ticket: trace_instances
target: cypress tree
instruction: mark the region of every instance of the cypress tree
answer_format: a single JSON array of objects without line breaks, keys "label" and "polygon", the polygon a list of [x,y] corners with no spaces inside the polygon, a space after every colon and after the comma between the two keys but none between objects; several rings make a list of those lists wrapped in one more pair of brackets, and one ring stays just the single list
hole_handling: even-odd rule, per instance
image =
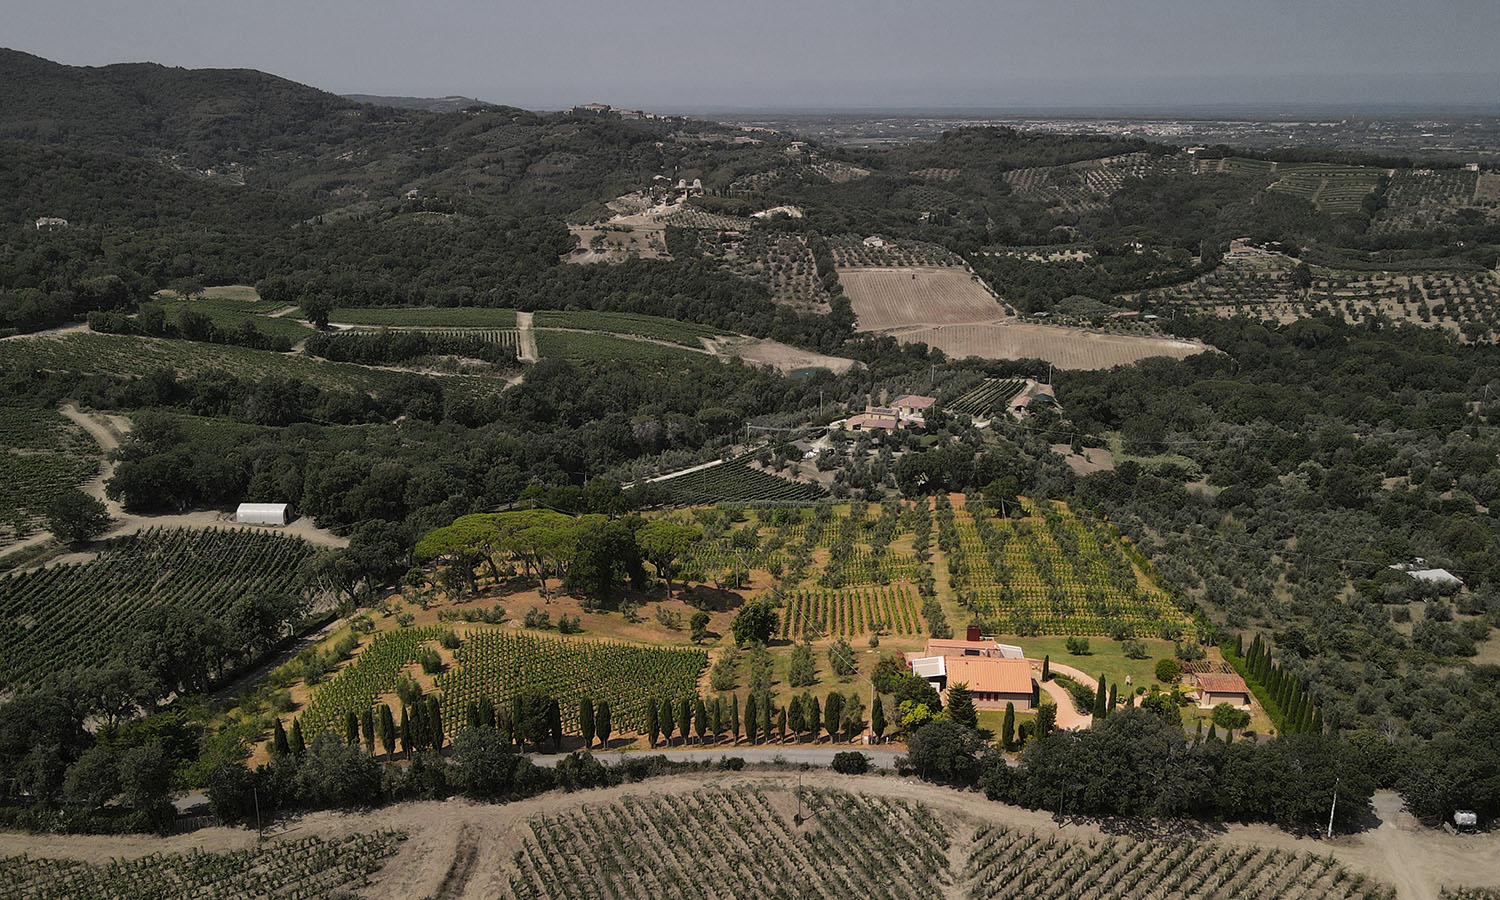
[{"label": "cypress tree", "polygon": [[823,711],[824,727],[830,738],[830,743],[837,742],[837,733],[841,730],[842,720],[843,696],[837,692],[829,694],[825,701]]},{"label": "cypress tree", "polygon": [[293,725],[289,737],[289,748],[292,753],[299,756],[305,752],[306,747],[302,730],[300,724],[300,720],[294,719]]},{"label": "cypress tree", "polygon": [[1242,634],[1237,634],[1235,638],[1235,655],[1243,660],[1244,651],[1243,638]]},{"label": "cypress tree", "polygon": [[1098,681],[1098,685],[1096,689],[1094,703],[1092,709],[1092,716],[1096,721],[1104,719],[1107,715],[1106,705],[1107,701],[1107,686],[1104,676],[1101,674]]},{"label": "cypress tree", "polygon": [[423,700],[419,699],[411,706],[408,724],[411,737],[411,751],[419,751],[426,748],[428,732],[426,724],[426,705]]},{"label": "cypress tree", "polygon": [[346,745],[353,746],[359,742],[359,728],[358,717],[355,711],[351,709],[346,712],[345,729]]},{"label": "cypress tree", "polygon": [[551,734],[555,751],[560,748],[563,734],[559,700],[552,698],[548,706],[548,727]]},{"label": "cypress tree", "polygon": [[361,725],[363,740],[367,753],[373,755],[376,740],[373,708],[366,708],[363,712],[361,718]]},{"label": "cypress tree", "polygon": [[1226,729],[1225,737],[1224,741],[1226,745],[1232,744],[1234,740],[1234,729]]},{"label": "cypress tree", "polygon": [[811,734],[811,739],[815,744],[818,740],[822,723],[822,710],[816,697],[809,693],[805,696],[804,705],[804,720]]},{"label": "cypress tree", "polygon": [[788,731],[787,714],[785,707],[778,708],[777,717],[777,729],[779,742],[785,743]]},{"label": "cypress tree", "polygon": [[977,728],[977,711],[974,705],[972,693],[965,683],[956,683],[949,686],[946,706],[949,717],[952,721],[968,728]]},{"label": "cypress tree", "polygon": [[646,716],[646,731],[650,745],[653,749],[656,746],[659,735],[658,710],[657,703],[653,700],[648,700],[645,710]]},{"label": "cypress tree", "polygon": [[883,702],[881,697],[877,694],[874,698],[870,713],[870,724],[871,730],[877,740],[882,739],[886,724],[883,709]]},{"label": "cypress tree", "polygon": [[270,752],[273,758],[279,758],[288,755],[290,751],[287,733],[279,718],[275,720]]},{"label": "cypress tree", "polygon": [[737,743],[740,735],[741,725],[739,711],[739,705],[737,695],[731,693],[730,700],[730,728],[732,736],[732,743]]},{"label": "cypress tree", "polygon": [[1198,718],[1195,735],[1193,741],[1194,745],[1200,745],[1203,741],[1203,720]]},{"label": "cypress tree", "polygon": [[787,709],[787,715],[789,727],[796,740],[800,743],[802,733],[805,729],[805,724],[803,716],[803,703],[801,695],[793,695],[790,699]]},{"label": "cypress tree", "polygon": [[1109,693],[1107,707],[1107,712],[1113,712],[1117,706],[1117,684],[1109,684]]},{"label": "cypress tree", "polygon": [[481,719],[478,702],[476,701],[469,701],[465,707],[466,728],[478,728],[481,724]]},{"label": "cypress tree", "polygon": [[682,738],[683,744],[687,744],[691,736],[691,721],[693,708],[690,699],[683,698],[678,701],[677,708],[677,729]]},{"label": "cypress tree", "polygon": [[1205,740],[1211,742],[1218,740],[1218,738],[1215,724],[1211,723]]},{"label": "cypress tree", "polygon": [[704,702],[700,696],[694,700],[694,728],[700,745],[704,743],[709,730],[708,713]]},{"label": "cypress tree", "polygon": [[664,700],[658,713],[658,720],[664,743],[669,747],[674,729],[673,725],[674,719],[671,700]]},{"label": "cypress tree", "polygon": [[426,717],[426,723],[428,730],[428,748],[434,751],[441,751],[445,741],[445,735],[439,700],[437,696],[428,696],[427,702],[428,707]]},{"label": "cypress tree", "polygon": [[612,729],[612,713],[609,702],[602,699],[595,710],[595,735],[599,742],[601,749],[608,749],[608,744]]},{"label": "cypress tree", "polygon": [[759,728],[759,717],[756,711],[757,703],[753,694],[747,696],[745,711],[744,724],[747,742],[752,746],[756,744]]},{"label": "cypress tree", "polygon": [[388,758],[393,758],[397,739],[397,730],[394,718],[389,705],[381,703],[379,717],[379,736],[381,744]]},{"label": "cypress tree", "polygon": [[522,735],[514,733],[520,730],[520,725],[522,718],[522,704],[521,695],[517,694],[511,698],[510,705],[510,723],[513,734],[513,740],[518,745],[522,745],[524,740]]},{"label": "cypress tree", "polygon": [[585,698],[580,701],[579,710],[580,731],[585,744],[585,748],[591,748],[594,728],[594,708],[593,701],[589,698]]},{"label": "cypress tree", "polygon": [[1051,679],[1050,666],[1050,654],[1044,656],[1041,673],[1041,681],[1045,683]]},{"label": "cypress tree", "polygon": [[724,715],[721,702],[722,698],[716,695],[707,702],[707,709],[709,717],[710,733],[716,743],[724,729]]},{"label": "cypress tree", "polygon": [[[1001,746],[1008,749],[1013,745],[1015,732],[1015,708],[1013,702],[1007,702],[1001,726]],[[872,723],[874,717],[872,714]]]},{"label": "cypress tree", "polygon": [[773,699],[768,691],[763,697],[760,706],[760,731],[766,740],[770,742],[772,735],[773,713]]},{"label": "cypress tree", "polygon": [[483,696],[478,702],[478,709],[480,725],[484,727],[496,727],[496,711],[494,703],[488,696]]}]

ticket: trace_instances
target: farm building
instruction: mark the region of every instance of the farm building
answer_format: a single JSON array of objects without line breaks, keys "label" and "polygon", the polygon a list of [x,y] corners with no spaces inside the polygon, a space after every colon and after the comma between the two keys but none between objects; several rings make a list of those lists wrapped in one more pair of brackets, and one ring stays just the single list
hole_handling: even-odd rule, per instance
[{"label": "farm building", "polygon": [[1248,708],[1250,704],[1250,692],[1244,680],[1238,674],[1224,673],[1198,673],[1191,676],[1191,682],[1199,689],[1199,708],[1210,709],[1222,703],[1228,703],[1238,708]]},{"label": "farm building", "polygon": [[960,656],[1017,659],[1024,659],[1024,651],[1018,646],[1001,644],[991,640],[984,640],[972,634],[968,640],[948,639],[928,639],[924,655],[928,657],[955,657]]},{"label": "farm building", "polygon": [[272,525],[285,525],[288,521],[288,504],[282,503],[243,503],[238,506],[235,516],[236,523],[247,524]]},{"label": "farm building", "polygon": [[926,412],[936,404],[935,398],[918,395],[903,395],[893,400],[891,404],[901,419],[918,422],[923,422]]},{"label": "farm building", "polygon": [[871,411],[849,417],[845,423],[845,427],[853,431],[880,430],[896,430],[899,426],[899,419],[894,413],[878,412]]},{"label": "farm building", "polygon": [[971,690],[976,709],[1002,709],[1011,702],[1017,710],[1028,710],[1034,707],[1035,691],[1030,661],[989,656],[937,655],[907,660],[913,673],[932,684],[946,700],[947,690],[952,684],[964,684]]},{"label": "farm building", "polygon": [[866,246],[877,248],[884,248],[888,245],[884,238],[878,235],[872,235],[863,239],[862,243]]},{"label": "farm building", "polygon": [[34,221],[36,230],[59,228],[67,228],[69,223],[66,219],[54,217],[40,217]]}]

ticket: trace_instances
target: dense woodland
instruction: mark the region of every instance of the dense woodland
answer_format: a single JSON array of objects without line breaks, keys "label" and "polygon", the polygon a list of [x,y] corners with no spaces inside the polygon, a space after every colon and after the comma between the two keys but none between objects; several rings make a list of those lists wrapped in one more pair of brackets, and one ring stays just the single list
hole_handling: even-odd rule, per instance
[{"label": "dense woodland", "polygon": [[[420,305],[636,312],[692,322],[856,358],[852,372],[793,379],[717,359],[540,361],[509,391],[406,372],[365,391],[267,374],[120,374],[84,363],[42,372],[0,358],[0,403],[51,407],[64,400],[130,414],[135,425],[108,491],[132,511],[174,511],[276,496],[353,542],[326,566],[351,596],[367,596],[407,571],[417,538],[460,517],[547,495],[574,511],[612,514],[665,501],[659,494],[608,490],[644,460],[709,458],[736,443],[747,423],[803,424],[930,378],[933,393],[950,402],[987,376],[1044,373],[1044,363],[949,361],[923,347],[857,338],[822,236],[878,233],[935,244],[961,256],[1018,310],[1043,312],[1079,295],[1101,303],[1211,270],[1230,238],[1245,235],[1348,266],[1493,267],[1500,228],[1483,217],[1452,215],[1415,230],[1372,232],[1384,201],[1377,190],[1357,212],[1333,216],[1255,176],[1161,174],[1129,181],[1102,204],[1071,210],[1019,194],[1004,177],[1013,170],[1173,149],[1142,142],[967,128],[934,142],[874,150],[824,149],[823,161],[868,169],[869,176],[836,182],[788,159],[789,135],[730,145],[730,128],[699,122],[537,114],[503,107],[447,113],[367,107],[254,72],[189,73],[148,65],[79,70],[0,50],[0,334],[33,332],[86,320],[98,331],[282,350],[271,338],[158,314],[149,297],[179,280],[256,284],[265,300],[318,307]],[[1006,479],[1012,490],[1094,506],[1110,516],[1225,635],[1264,635],[1283,669],[1316,699],[1328,734],[1288,736],[1262,748],[1187,743],[1138,713],[1083,736],[1041,736],[1018,772],[977,763],[971,735],[940,728],[923,748],[941,780],[982,786],[992,796],[1040,806],[1087,759],[1119,766],[1076,800],[1089,812],[1188,814],[1308,825],[1312,791],[1290,776],[1255,805],[1244,795],[1288,772],[1363,771],[1350,812],[1375,787],[1400,787],[1419,815],[1435,820],[1461,803],[1500,816],[1500,666],[1474,660],[1500,623],[1500,434],[1494,421],[1500,350],[1414,327],[1313,318],[1288,325],[1181,315],[1169,327],[1216,349],[1182,361],[1153,360],[1105,372],[1057,372],[1055,386],[1064,411],[982,432],[963,416],[934,416],[928,435],[841,460],[835,494],[870,499],[983,489]],[[172,687],[204,689],[213,677],[188,678],[136,647],[108,686],[87,673],[41,674],[0,710],[0,778],[13,801],[74,800],[92,775],[129,779],[143,815],[159,815],[164,771],[197,760],[196,736],[169,711],[145,717]],[[824,316],[776,304],[767,289],[692,253],[613,266],[566,266],[567,222],[599,218],[603,202],[666,172],[701,175],[713,193],[700,206],[733,214],[793,203],[807,214],[754,227],[805,234],[833,303]],[[308,350],[327,359],[386,366],[433,352],[491,353],[408,338],[316,336]],[[979,252],[995,245],[1037,246],[1081,241],[1096,250],[1089,262],[1056,264]],[[1427,591],[1388,566],[1420,557],[1461,575],[1467,587],[1451,597]],[[1076,477],[1048,445],[1106,446],[1120,451],[1114,469]],[[961,169],[940,203],[917,200],[926,168]],[[1184,752],[1188,763],[1171,785],[1147,784],[1142,773]],[[95,735],[83,723],[111,709],[124,724]],[[246,611],[279,633],[291,611]],[[34,230],[37,215],[67,217],[68,229]],[[183,641],[217,623],[169,623]],[[297,791],[295,764],[264,776]],[[159,727],[174,734],[167,758],[152,755]],[[752,190],[731,191],[738,178],[759,174]]]}]

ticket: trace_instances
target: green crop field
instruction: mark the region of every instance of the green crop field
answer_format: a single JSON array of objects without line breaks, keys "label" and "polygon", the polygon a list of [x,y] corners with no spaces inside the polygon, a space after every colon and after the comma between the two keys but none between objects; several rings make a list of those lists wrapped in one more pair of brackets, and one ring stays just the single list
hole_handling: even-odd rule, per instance
[{"label": "green crop field", "polygon": [[725,503],[812,503],[826,496],[826,491],[819,485],[797,482],[751,468],[742,460],[723,464],[657,483],[684,504]]},{"label": "green crop field", "polygon": [[158,301],[170,321],[175,321],[181,310],[187,309],[206,315],[220,330],[229,331],[248,321],[264,334],[276,337],[284,337],[295,343],[311,335],[314,331],[303,322],[291,317],[273,317],[264,314],[279,308],[278,304],[267,302],[206,297],[194,300],[168,299]]},{"label": "green crop field", "polygon": [[[271,376],[292,377],[328,390],[370,392],[393,385],[408,375],[346,363],[331,362],[297,354],[283,354],[230,345],[86,332],[57,335],[40,335],[8,340],[4,346],[11,363],[16,366],[141,378],[163,368],[187,375],[218,373],[256,380]],[[445,388],[482,394],[499,390],[504,383],[482,378],[446,377],[443,381]]]},{"label": "green crop field", "polygon": [[199,530],[153,530],[117,539],[92,562],[61,565],[0,577],[0,642],[7,650],[0,662],[0,684],[10,685],[73,666],[97,665],[117,654],[140,635],[140,629],[154,607],[184,606],[214,615],[225,615],[240,598],[297,592],[297,567],[314,553],[312,547],[301,539],[270,533],[215,529]]},{"label": "green crop field", "polygon": [[258,843],[251,849],[211,853],[153,853],[131,859],[116,859],[106,864],[91,864],[75,860],[22,856],[0,859],[0,877],[4,883],[3,896],[12,900],[135,900],[141,898],[198,898],[205,900],[251,900],[255,898],[302,898],[352,896],[344,893],[371,884],[371,878],[397,850],[404,833],[384,831],[326,839],[316,836]]},{"label": "green crop field", "polygon": [[[561,701],[565,730],[577,731],[577,700],[586,697],[610,702],[616,731],[640,731],[644,726],[644,701],[696,696],[699,675],[707,663],[707,654],[697,649],[671,649],[513,633],[509,630],[475,629],[468,631],[454,654],[454,664],[436,679],[445,731],[454,735],[464,724],[467,705],[485,696],[501,705],[519,693],[534,689]],[[398,674],[425,650],[435,646],[442,628],[399,629],[377,635],[363,652],[336,677],[318,688],[300,719],[308,737],[330,730],[340,734],[347,712],[368,709],[383,695],[395,690]]]},{"label": "green crop field", "polygon": [[34,407],[0,407],[0,535],[14,534],[36,527],[50,502],[63,492],[86,480],[98,471],[101,454],[99,447],[88,434],[54,410]]},{"label": "green crop field", "polygon": [[537,330],[535,334],[539,355],[543,358],[557,358],[579,360],[603,360],[634,359],[670,363],[680,362],[690,359],[712,359],[706,354],[650,342],[614,337],[605,334],[564,331]]},{"label": "green crop field", "polygon": [[401,327],[486,328],[514,328],[516,324],[516,311],[511,309],[480,307],[337,307],[329,314],[330,321],[346,324]]},{"label": "green crop field", "polygon": [[629,335],[670,342],[697,349],[702,349],[701,338],[710,338],[730,334],[724,330],[652,316],[596,311],[557,311],[545,310],[535,313],[534,323],[537,328],[561,328]]}]

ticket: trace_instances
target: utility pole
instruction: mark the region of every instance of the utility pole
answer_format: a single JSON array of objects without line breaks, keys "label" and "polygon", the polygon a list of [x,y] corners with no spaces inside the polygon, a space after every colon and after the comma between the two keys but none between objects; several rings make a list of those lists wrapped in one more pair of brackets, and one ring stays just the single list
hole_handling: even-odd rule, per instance
[{"label": "utility pole", "polygon": [[1336,778],[1335,786],[1331,805],[1328,825],[1327,830],[1327,836],[1330,840],[1333,835],[1334,816],[1336,808],[1338,793],[1338,788],[1340,779]]},{"label": "utility pole", "polygon": [[260,808],[258,801],[258,788],[252,787],[252,792],[254,800],[257,824],[258,840],[264,840],[263,828],[261,822]]}]

